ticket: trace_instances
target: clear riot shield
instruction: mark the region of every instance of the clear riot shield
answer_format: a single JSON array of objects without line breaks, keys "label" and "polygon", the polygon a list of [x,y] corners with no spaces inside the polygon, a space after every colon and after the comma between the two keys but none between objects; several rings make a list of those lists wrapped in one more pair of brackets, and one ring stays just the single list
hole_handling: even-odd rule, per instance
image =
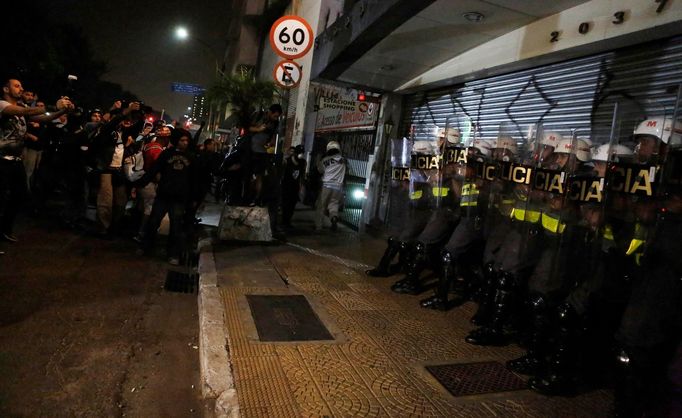
[{"label": "clear riot shield", "polygon": [[496,178],[490,197],[491,209],[496,210],[495,216],[491,216],[491,220],[497,220],[504,235],[499,243],[499,248],[494,258],[496,269],[519,278],[526,277],[536,258],[537,251],[535,246],[541,215],[541,201],[536,198],[537,194],[533,194],[532,183],[534,171],[538,166],[537,154],[539,150],[537,138],[543,135],[542,127],[534,124],[522,126],[515,124],[504,124],[500,126],[496,146],[492,153],[497,160]]},{"label": "clear riot shield", "polygon": [[[665,164],[669,143],[675,143],[680,135],[674,130],[675,109],[664,104],[675,102],[662,99],[655,101],[641,101],[640,106],[645,112],[644,116],[621,110],[620,101],[616,107],[613,124],[621,142],[630,142],[634,148],[632,156],[629,160],[624,158],[611,162],[607,171],[607,199],[606,210],[616,241],[620,246],[620,254],[624,253],[624,276],[636,275],[641,265],[641,258],[645,251],[650,233],[655,228],[657,197],[661,169]],[[623,126],[631,128],[630,135],[616,128]]]},{"label": "clear riot shield", "polygon": [[[588,142],[577,137],[576,132],[561,136],[550,154],[545,154],[545,161],[535,167],[531,183],[531,192],[529,196],[529,207],[540,212],[540,218],[537,237],[528,237],[534,241],[538,250],[538,257],[528,282],[530,297],[535,300],[541,299],[547,301],[544,306],[565,297],[572,286],[578,264],[571,256],[578,244],[579,204],[570,198],[569,190],[571,179],[586,171],[591,159],[591,150]],[[536,315],[545,315],[545,312],[532,312]],[[538,150],[541,155],[544,150]]]},{"label": "clear riot shield", "polygon": [[434,124],[421,124],[414,126],[413,133],[413,141],[411,150],[410,173],[410,185],[409,189],[410,193],[411,204],[414,209],[421,210],[430,210],[438,208],[440,201],[440,197],[434,195],[434,190],[439,186],[440,178],[440,171],[442,164],[442,150],[440,143],[441,130]]},{"label": "clear riot shield", "polygon": [[405,225],[409,217],[410,207],[410,163],[412,142],[406,136],[400,139],[396,138],[391,141],[391,163],[389,194],[389,198],[387,222],[391,236],[399,236]]},{"label": "clear riot shield", "polygon": [[467,172],[467,148],[473,142],[472,135],[472,123],[468,117],[452,116],[447,119],[445,128],[442,131],[441,140],[443,144],[442,168],[440,174],[439,183],[437,187],[433,189],[433,194],[439,201],[438,207],[454,210],[459,209],[463,189]]},{"label": "clear riot shield", "polygon": [[[682,180],[682,157],[679,146],[682,129],[679,119],[679,103],[682,92],[678,86],[674,103],[661,98],[662,103],[671,104],[663,115],[656,115],[647,108],[647,117],[634,130],[638,167],[631,167],[641,172],[632,174],[634,180],[628,180],[627,167],[614,165],[616,180],[613,194],[623,194],[628,196],[636,227],[627,247],[627,256],[635,265],[631,270],[631,292],[627,301],[616,336],[622,351],[618,352],[619,372],[635,378],[617,382],[615,405],[618,412],[631,412],[640,408],[655,394],[653,388],[646,387],[645,377],[636,368],[636,364],[669,364],[674,361],[673,350],[667,350],[666,346],[674,346],[679,339],[680,305],[682,291],[680,255],[682,251],[682,202],[680,185]],[[653,159],[658,159],[656,178],[649,181],[645,172]],[[660,142],[660,155],[647,157],[651,148],[650,143]],[[654,379],[663,378],[664,368],[661,368]],[[640,351],[642,346],[647,346],[645,352]],[[630,395],[626,400],[623,394]]]}]

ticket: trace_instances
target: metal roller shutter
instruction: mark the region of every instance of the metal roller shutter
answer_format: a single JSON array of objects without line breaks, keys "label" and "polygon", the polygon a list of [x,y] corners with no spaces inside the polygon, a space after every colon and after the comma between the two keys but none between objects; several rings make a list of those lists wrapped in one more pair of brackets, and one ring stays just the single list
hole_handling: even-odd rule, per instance
[{"label": "metal roller shutter", "polygon": [[[671,114],[674,106],[676,86],[682,82],[682,36],[668,39],[493,77],[468,82],[447,88],[413,94],[406,97],[401,123],[401,132],[406,135],[412,123],[434,123],[444,127],[447,117],[456,113],[468,115],[480,128],[484,138],[496,138],[498,125],[503,122],[532,123],[542,122],[546,129],[556,130],[563,134],[570,134],[573,129],[586,136],[592,132],[592,136],[598,143],[609,126],[614,102],[623,99],[622,93],[631,96],[642,108],[641,112],[658,112],[663,106]],[[631,125],[621,131],[622,138],[632,133]]]}]

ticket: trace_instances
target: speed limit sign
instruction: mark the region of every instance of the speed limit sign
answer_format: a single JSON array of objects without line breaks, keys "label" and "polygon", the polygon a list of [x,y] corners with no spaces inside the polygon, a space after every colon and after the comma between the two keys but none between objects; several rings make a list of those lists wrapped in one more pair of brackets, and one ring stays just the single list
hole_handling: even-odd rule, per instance
[{"label": "speed limit sign", "polygon": [[299,58],[305,55],[311,48],[313,44],[313,32],[311,27],[306,20],[298,16],[289,15],[281,17],[272,25],[269,38],[271,46],[275,53],[284,58],[291,59]]}]

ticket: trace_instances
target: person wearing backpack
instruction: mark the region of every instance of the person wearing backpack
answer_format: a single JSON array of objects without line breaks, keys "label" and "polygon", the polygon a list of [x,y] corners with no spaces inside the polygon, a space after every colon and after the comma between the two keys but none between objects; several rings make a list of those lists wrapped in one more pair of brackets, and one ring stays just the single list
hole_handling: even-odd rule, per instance
[{"label": "person wearing backpack", "polygon": [[[170,128],[162,124],[156,131],[156,136],[149,142],[143,145],[142,150],[143,162],[144,160],[143,170],[145,173],[149,171],[163,151],[168,145],[171,134]],[[158,179],[151,179],[153,180],[144,186],[137,189],[138,206],[142,214],[138,233],[134,238],[135,241],[142,242],[147,224],[151,213],[154,200],[156,196],[157,183]]]}]

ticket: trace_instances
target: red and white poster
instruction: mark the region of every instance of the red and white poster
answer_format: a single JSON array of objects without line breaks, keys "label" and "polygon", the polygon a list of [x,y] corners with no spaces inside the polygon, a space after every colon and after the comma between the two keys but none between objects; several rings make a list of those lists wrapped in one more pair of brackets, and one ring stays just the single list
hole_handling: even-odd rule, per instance
[{"label": "red and white poster", "polygon": [[315,132],[333,131],[351,129],[371,129],[376,126],[379,110],[379,103],[363,101],[358,101],[358,90],[354,89],[316,84],[312,86],[312,90],[315,95],[315,107],[317,111],[316,125]]}]

